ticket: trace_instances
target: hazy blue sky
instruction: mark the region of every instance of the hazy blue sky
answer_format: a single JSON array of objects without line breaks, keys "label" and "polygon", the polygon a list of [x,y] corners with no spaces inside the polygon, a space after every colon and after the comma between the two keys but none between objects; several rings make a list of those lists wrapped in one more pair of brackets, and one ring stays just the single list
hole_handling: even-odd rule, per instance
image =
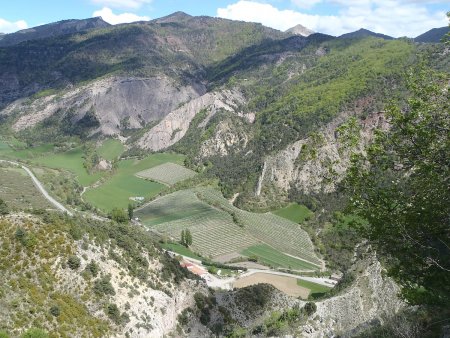
[{"label": "hazy blue sky", "polygon": [[363,28],[395,36],[415,36],[431,28],[445,26],[448,22],[445,13],[450,10],[449,1],[435,0],[13,0],[1,0],[0,13],[0,32],[8,33],[46,23],[73,18],[77,19],[100,16],[112,24],[157,18],[179,10],[189,14],[215,16],[239,20],[258,22],[280,30],[285,30],[297,24],[301,24],[315,31],[336,35]]}]

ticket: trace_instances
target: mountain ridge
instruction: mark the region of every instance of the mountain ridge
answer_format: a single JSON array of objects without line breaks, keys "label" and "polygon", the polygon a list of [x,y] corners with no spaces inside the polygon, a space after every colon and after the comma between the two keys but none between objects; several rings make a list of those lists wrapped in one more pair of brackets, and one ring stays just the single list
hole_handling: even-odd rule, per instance
[{"label": "mountain ridge", "polygon": [[361,38],[370,36],[380,38],[387,40],[391,40],[395,38],[392,37],[384,34],[374,32],[364,28],[360,28],[360,29],[356,31],[343,34],[338,37],[341,38]]},{"label": "mountain ridge", "polygon": [[418,42],[429,43],[440,43],[444,37],[444,36],[450,32],[450,27],[446,26],[445,27],[435,28],[432,29],[414,38],[414,41]]},{"label": "mountain ridge", "polygon": [[94,29],[110,27],[111,25],[105,21],[100,17],[94,17],[96,18],[82,19],[74,19],[64,20],[48,24],[37,26],[1,36],[0,41],[0,47],[4,47],[16,45],[29,40],[35,40],[75,33]]}]

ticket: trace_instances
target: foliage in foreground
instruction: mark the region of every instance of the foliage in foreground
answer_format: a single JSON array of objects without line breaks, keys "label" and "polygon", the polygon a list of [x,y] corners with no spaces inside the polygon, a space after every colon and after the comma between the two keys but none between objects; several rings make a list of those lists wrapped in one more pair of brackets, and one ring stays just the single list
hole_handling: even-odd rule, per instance
[{"label": "foliage in foreground", "polygon": [[357,213],[367,220],[370,225],[358,227],[362,235],[369,239],[378,250],[384,253],[388,260],[389,272],[403,287],[402,294],[411,304],[449,304],[450,300],[450,192],[448,180],[450,176],[450,128],[448,75],[439,75],[428,70],[420,69],[415,76],[411,74],[408,83],[411,95],[405,108],[392,105],[386,112],[391,127],[389,131],[379,131],[374,142],[369,148],[366,155],[355,156],[346,183],[348,190],[352,193],[351,206]]}]

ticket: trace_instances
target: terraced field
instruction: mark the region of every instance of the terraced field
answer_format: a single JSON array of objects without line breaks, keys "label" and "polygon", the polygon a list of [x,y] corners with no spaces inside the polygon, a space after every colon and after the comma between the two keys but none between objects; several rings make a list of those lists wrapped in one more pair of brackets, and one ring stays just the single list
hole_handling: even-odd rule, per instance
[{"label": "terraced field", "polygon": [[[193,242],[192,249],[207,257],[216,257],[227,253],[240,252],[255,245],[265,243],[274,249],[277,254],[286,253],[307,261],[302,267],[314,269],[320,264],[308,235],[299,225],[270,213],[258,214],[241,210],[230,204],[228,200],[222,197],[221,193],[211,188],[196,188],[176,192],[158,199],[136,211],[135,215],[140,218],[142,222],[154,231],[171,237],[179,241],[182,229],[190,229],[193,236]],[[284,259],[290,256],[283,255]]]},{"label": "terraced field", "polygon": [[180,165],[173,163],[169,162],[160,165],[137,173],[136,176],[145,179],[153,180],[154,181],[168,185],[173,185],[179,182],[192,177],[196,175],[195,172]]},{"label": "terraced field", "polygon": [[261,214],[248,212],[237,208],[231,204],[217,191],[213,189],[201,189],[198,194],[201,199],[212,205],[216,205],[230,213],[235,215],[235,217],[258,241],[266,243],[279,251],[304,259],[312,263],[320,265],[320,261],[314,252],[314,248],[309,236],[298,224],[270,213]]},{"label": "terraced field", "polygon": [[170,237],[176,240],[180,240],[181,230],[188,229],[192,232],[193,242],[192,249],[206,257],[213,257],[248,247],[257,243],[257,240],[251,236],[248,232],[234,223],[232,217],[227,212],[214,208],[198,199],[195,190],[191,189],[176,192],[163,197],[136,211],[135,216],[140,218],[143,224],[147,225],[153,230]]}]

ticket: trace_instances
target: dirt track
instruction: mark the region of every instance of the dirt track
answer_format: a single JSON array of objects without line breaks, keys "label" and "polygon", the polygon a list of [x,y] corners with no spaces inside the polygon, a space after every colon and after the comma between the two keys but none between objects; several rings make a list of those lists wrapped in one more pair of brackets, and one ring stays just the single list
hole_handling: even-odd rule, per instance
[{"label": "dirt track", "polygon": [[255,274],[238,279],[233,283],[233,287],[242,288],[251,285],[262,283],[266,283],[272,285],[281,291],[291,296],[307,299],[310,292],[310,290],[301,286],[297,285],[297,281],[296,278],[271,274],[263,273],[253,273]]}]

